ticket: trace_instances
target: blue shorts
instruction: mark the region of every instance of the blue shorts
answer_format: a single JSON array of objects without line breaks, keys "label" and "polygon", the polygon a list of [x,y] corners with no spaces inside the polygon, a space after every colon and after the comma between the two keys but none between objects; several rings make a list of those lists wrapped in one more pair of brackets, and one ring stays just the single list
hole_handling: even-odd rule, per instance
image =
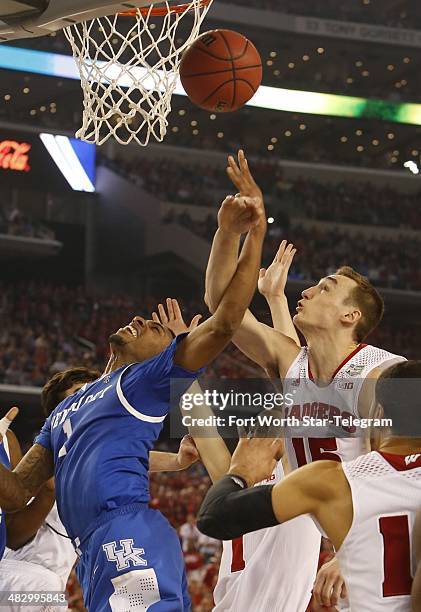
[{"label": "blue shorts", "polygon": [[85,606],[91,612],[138,612],[147,610],[151,612],[191,612],[191,604],[188,592],[184,561],[178,536],[176,532],[160,512],[149,508],[147,504],[133,504],[105,514],[97,527],[79,547],[81,554],[76,570],[84,595]]}]

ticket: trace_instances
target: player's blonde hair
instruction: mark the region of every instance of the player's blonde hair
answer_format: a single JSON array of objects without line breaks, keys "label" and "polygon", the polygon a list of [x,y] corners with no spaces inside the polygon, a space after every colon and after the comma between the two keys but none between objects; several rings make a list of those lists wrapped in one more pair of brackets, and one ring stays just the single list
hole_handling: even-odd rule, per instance
[{"label": "player's blonde hair", "polygon": [[356,305],[361,311],[362,315],[354,330],[356,341],[361,342],[375,329],[383,318],[384,310],[384,300],[368,279],[357,272],[352,268],[348,266],[343,266],[336,271],[336,274],[349,278],[355,282],[357,286],[352,289],[346,302]]}]

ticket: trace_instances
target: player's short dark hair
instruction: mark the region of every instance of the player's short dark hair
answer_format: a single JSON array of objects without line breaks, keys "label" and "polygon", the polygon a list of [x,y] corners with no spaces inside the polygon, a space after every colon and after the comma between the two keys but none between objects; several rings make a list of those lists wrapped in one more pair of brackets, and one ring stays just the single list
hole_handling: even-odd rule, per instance
[{"label": "player's short dark hair", "polygon": [[44,414],[47,418],[56,407],[64,398],[64,393],[74,385],[78,383],[87,383],[92,382],[101,376],[100,372],[96,370],[83,367],[75,367],[55,374],[44,386],[41,395],[41,403]]},{"label": "player's short dark hair", "polygon": [[392,430],[397,435],[408,437],[421,437],[421,366],[421,361],[412,360],[398,363],[386,369],[380,376],[376,385],[376,400],[382,406],[384,413],[384,418],[392,419]]},{"label": "player's short dark hair", "polygon": [[368,279],[357,272],[352,268],[348,266],[343,266],[336,271],[336,274],[349,278],[355,282],[357,286],[352,289],[347,302],[355,304],[361,311],[362,315],[360,320],[355,327],[355,340],[361,342],[376,328],[383,318],[384,310],[384,300]]}]

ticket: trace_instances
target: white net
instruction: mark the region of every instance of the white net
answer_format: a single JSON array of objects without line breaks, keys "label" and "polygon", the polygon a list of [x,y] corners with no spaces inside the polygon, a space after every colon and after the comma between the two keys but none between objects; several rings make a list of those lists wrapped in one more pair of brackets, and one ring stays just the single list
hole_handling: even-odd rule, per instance
[{"label": "white net", "polygon": [[102,17],[67,27],[65,34],[71,45],[74,57],[79,68],[84,99],[83,106],[83,123],[76,136],[83,140],[101,145],[112,136],[121,144],[128,144],[133,141],[145,147],[152,137],[161,142],[166,135],[168,124],[167,117],[171,110],[171,99],[177,84],[182,53],[198,36],[202,22],[213,0],[192,0],[180,6],[168,0],[144,9],[138,9],[131,15],[120,14],[108,17]]}]

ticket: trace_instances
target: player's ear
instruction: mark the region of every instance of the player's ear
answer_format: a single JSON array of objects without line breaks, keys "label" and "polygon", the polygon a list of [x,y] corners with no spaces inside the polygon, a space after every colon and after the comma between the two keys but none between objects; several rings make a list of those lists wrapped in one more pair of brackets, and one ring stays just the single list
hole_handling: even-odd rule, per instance
[{"label": "player's ear", "polygon": [[361,320],[362,314],[360,310],[353,307],[348,307],[350,308],[345,311],[344,311],[340,318],[341,322],[346,325],[350,326],[354,326]]}]

